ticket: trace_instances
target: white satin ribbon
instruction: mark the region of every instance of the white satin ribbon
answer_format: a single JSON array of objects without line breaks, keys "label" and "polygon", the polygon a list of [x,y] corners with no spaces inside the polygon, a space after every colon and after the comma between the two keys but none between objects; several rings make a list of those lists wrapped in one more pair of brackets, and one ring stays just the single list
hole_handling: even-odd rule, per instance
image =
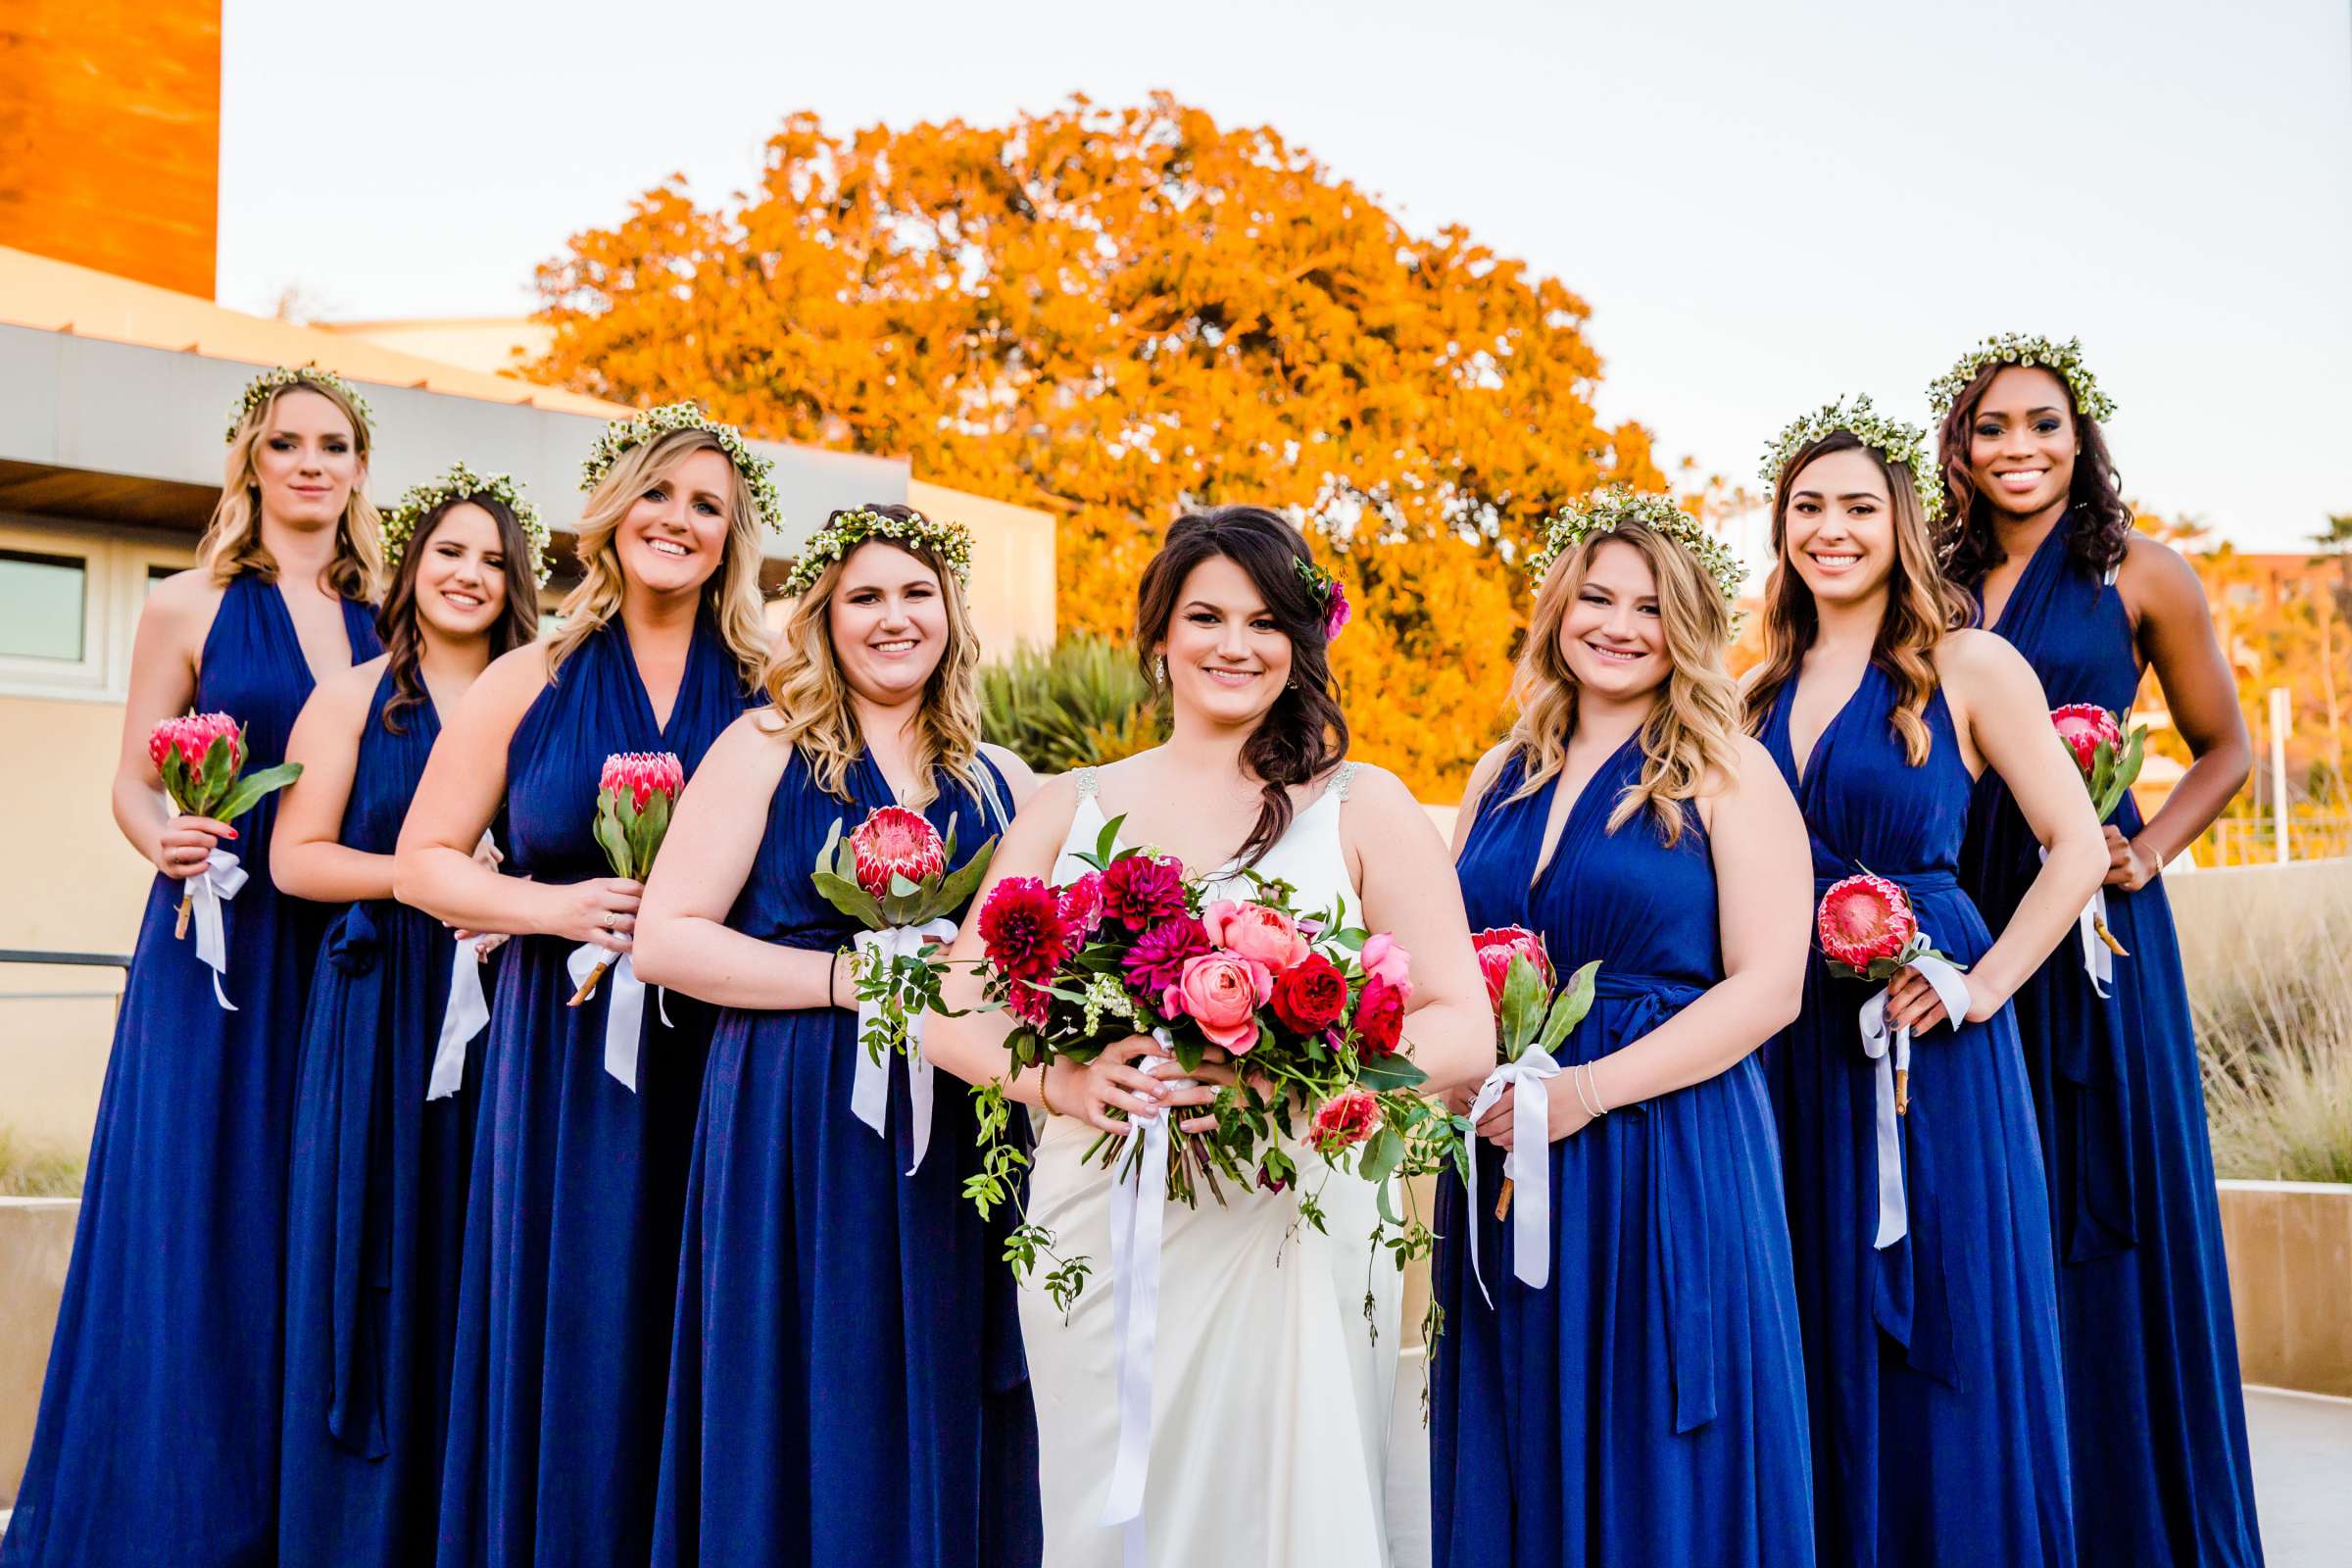
[{"label": "white satin ribbon", "polygon": [[[886,1050],[878,1061],[865,1046],[866,1031],[880,1016],[880,1002],[860,998],[857,1010],[858,1030],[851,1105],[857,1118],[887,1140],[891,1054]],[[902,957],[914,957],[928,942],[946,949],[958,933],[954,921],[940,918],[921,926],[858,931],[854,941],[866,972],[882,972]],[[913,1175],[924,1157],[932,1128],[934,1084],[931,1066],[920,1048],[926,1010],[917,1010],[907,1021],[907,1071],[911,1139],[911,1162],[906,1174]]]},{"label": "white satin ribbon", "polygon": [[[1467,1114],[1473,1130],[1508,1089],[1517,1086],[1512,1112],[1513,1147],[1505,1153],[1504,1176],[1513,1184],[1511,1220],[1515,1238],[1513,1274],[1528,1287],[1541,1290],[1548,1284],[1550,1247],[1548,1173],[1548,1096],[1542,1084],[1564,1070],[1546,1052],[1531,1046],[1517,1060],[1500,1064],[1486,1078]],[[1473,1215],[1468,1221],[1474,1276],[1490,1307],[1493,1303],[1479,1264],[1478,1226]],[[1481,1141],[1473,1131],[1467,1150],[1469,1201],[1478,1200],[1477,1149]]]},{"label": "white satin ribbon", "polygon": [[[1887,990],[1882,989],[1860,1010],[1860,1030],[1865,1053],[1875,1063],[1876,1129],[1879,1217],[1873,1248],[1883,1250],[1901,1240],[1908,1232],[1907,1202],[1902,1173],[1899,1126],[1894,1084],[1895,1070],[1909,1070],[1911,1031],[1906,1027],[1889,1031],[1886,1024]],[[1960,969],[1933,954],[1919,956],[1906,965],[1926,978],[1941,1003],[1954,1031],[1964,1025],[1970,998]]]},{"label": "white satin ribbon", "polygon": [[[1128,1137],[1141,1136],[1140,1153],[1121,1155],[1133,1166],[1115,1181],[1111,1192],[1110,1230],[1119,1434],[1115,1457],[1099,1526],[1124,1526],[1123,1554],[1130,1568],[1142,1568],[1146,1555],[1146,1523],[1143,1516],[1151,1450],[1156,1325],[1167,1173],[1174,1112],[1164,1105],[1152,1117],[1128,1122]],[[1149,1075],[1173,1064],[1173,1057],[1146,1057],[1137,1065]],[[1172,1051],[1172,1040],[1164,1028],[1152,1031],[1155,1040]],[[1191,1079],[1168,1079],[1170,1089],[1192,1088]]]},{"label": "white satin ribbon", "polygon": [[[647,986],[635,976],[630,957],[589,943],[576,948],[566,960],[566,970],[575,990],[598,964],[612,959],[612,966],[599,983],[609,989],[604,1039],[604,1063],[607,1073],[634,1094],[637,1084]],[[656,998],[662,1024],[670,1025],[665,1008],[665,997]]]},{"label": "white satin ribbon", "polygon": [[208,856],[204,869],[185,881],[185,890],[192,903],[197,957],[212,970],[212,983],[218,1004],[223,1010],[238,1010],[226,997],[221,985],[227,962],[222,906],[235,897],[249,878],[234,855],[215,848]]},{"label": "white satin ribbon", "polygon": [[462,1087],[470,1040],[489,1022],[488,1004],[480,973],[483,961],[482,947],[486,936],[455,943],[450,989],[428,1080],[426,1102],[450,1098]]},{"label": "white satin ribbon", "polygon": [[[2107,923],[2108,913],[2104,884],[2097,888],[2078,918],[2078,931],[2082,954],[2083,966],[2097,996],[2106,998],[2113,980],[2113,954],[2099,935],[2099,927]],[[2046,863],[2048,853],[2045,847],[2039,852],[2041,860]]]}]

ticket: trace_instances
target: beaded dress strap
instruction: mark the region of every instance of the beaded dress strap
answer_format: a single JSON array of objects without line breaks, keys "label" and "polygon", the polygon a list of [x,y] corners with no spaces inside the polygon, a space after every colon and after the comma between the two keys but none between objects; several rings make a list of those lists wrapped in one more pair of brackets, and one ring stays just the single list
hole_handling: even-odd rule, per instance
[{"label": "beaded dress strap", "polygon": [[1080,800],[1093,799],[1098,795],[1099,769],[1094,765],[1086,765],[1075,770],[1074,777],[1077,796]]},{"label": "beaded dress strap", "polygon": [[1328,788],[1335,798],[1343,803],[1347,800],[1354,778],[1364,763],[1350,760],[1343,763],[1335,773]]}]

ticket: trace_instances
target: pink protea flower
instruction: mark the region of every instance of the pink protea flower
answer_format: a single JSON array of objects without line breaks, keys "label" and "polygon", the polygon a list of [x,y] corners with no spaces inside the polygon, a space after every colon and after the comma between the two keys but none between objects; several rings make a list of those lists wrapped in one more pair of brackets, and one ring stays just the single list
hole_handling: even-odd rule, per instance
[{"label": "pink protea flower", "polygon": [[600,791],[627,796],[632,811],[642,812],[654,793],[660,793],[673,804],[684,787],[683,763],[674,753],[616,753],[607,757],[600,779]]},{"label": "pink protea flower", "polygon": [[916,886],[945,872],[945,848],[937,831],[922,814],[895,805],[876,808],[849,837],[858,886],[875,900],[892,896],[893,876],[902,876]]},{"label": "pink protea flower", "polygon": [[1901,887],[1882,877],[1866,873],[1843,879],[1830,888],[1821,899],[1817,913],[1817,932],[1822,952],[1831,959],[1864,976],[1875,961],[1898,957],[1918,934],[1918,923],[1908,898]]},{"label": "pink protea flower", "polygon": [[187,714],[161,720],[150,733],[149,756],[161,774],[166,759],[176,754],[183,765],[192,770],[201,768],[214,741],[220,738],[229,744],[229,773],[240,771],[245,760],[242,728],[232,716],[224,712]]},{"label": "pink protea flower", "polygon": [[981,911],[979,927],[986,956],[1001,974],[1033,986],[1046,984],[1070,954],[1071,935],[1060,916],[1056,895],[1042,880],[1031,877],[1005,877],[998,883]]},{"label": "pink protea flower", "polygon": [[1310,1137],[1318,1152],[1329,1157],[1365,1141],[1380,1126],[1381,1114],[1378,1098],[1364,1089],[1350,1089],[1327,1102],[1316,1110],[1310,1126]]},{"label": "pink protea flower", "polygon": [[2071,704],[2052,710],[2050,718],[2060,737],[2068,746],[2082,771],[2087,776],[2094,769],[2097,748],[2102,743],[2119,752],[2123,744],[2122,726],[2115,714],[2096,704]]},{"label": "pink protea flower", "polygon": [[1510,965],[1515,957],[1524,956],[1533,963],[1546,992],[1555,984],[1556,975],[1541,937],[1523,927],[1515,925],[1479,931],[1473,938],[1475,954],[1489,993],[1491,1005],[1499,1009]]},{"label": "pink protea flower", "polygon": [[1113,858],[1103,875],[1102,892],[1105,911],[1135,933],[1186,911],[1181,862],[1173,858],[1135,854]]},{"label": "pink protea flower", "polygon": [[1076,937],[1091,938],[1103,922],[1104,910],[1102,873],[1089,871],[1059,890],[1058,901],[1061,915]]}]

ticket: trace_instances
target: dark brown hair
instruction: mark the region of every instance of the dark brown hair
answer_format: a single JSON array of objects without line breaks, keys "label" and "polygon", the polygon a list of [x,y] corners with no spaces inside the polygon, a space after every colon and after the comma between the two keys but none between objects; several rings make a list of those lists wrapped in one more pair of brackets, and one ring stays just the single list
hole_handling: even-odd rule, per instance
[{"label": "dark brown hair", "polygon": [[1937,569],[1935,548],[1908,465],[1891,463],[1850,431],[1836,429],[1794,452],[1775,478],[1772,524],[1773,565],[1764,596],[1764,657],[1745,691],[1746,726],[1751,735],[1761,735],[1781,687],[1793,677],[1819,633],[1819,615],[1811,591],[1788,562],[1787,515],[1793,479],[1818,458],[1844,451],[1862,451],[1878,464],[1888,489],[1895,553],[1889,571],[1887,600],[1874,643],[1871,662],[1889,673],[1897,699],[1887,720],[1903,741],[1908,764],[1918,766],[1929,757],[1933,739],[1924,714],[1937,684],[1933,652],[1948,631],[1965,624],[1971,612],[1964,594]]},{"label": "dark brown hair", "polygon": [[[1978,370],[1947,412],[1938,430],[1938,456],[1946,503],[1942,551],[1945,573],[1972,591],[2006,556],[1998,541],[1991,501],[1977,491],[1970,461],[1972,425],[1991,379],[2013,366],[1994,362]],[[2069,511],[2078,520],[2068,543],[2068,552],[2093,575],[2102,577],[2122,561],[2134,527],[2132,508],[2122,498],[2120,477],[2098,423],[2082,414],[2063,376],[2050,372],[2062,389],[2080,447],[2069,491]]]},{"label": "dark brown hair", "polygon": [[399,559],[375,619],[377,634],[385,649],[395,689],[382,708],[381,720],[387,733],[405,733],[402,711],[427,701],[420,677],[421,636],[415,585],[419,564],[440,524],[457,506],[469,503],[484,510],[496,523],[503,559],[504,610],[489,631],[492,660],[534,639],[538,633],[539,612],[535,549],[510,507],[489,494],[448,498],[419,519]]},{"label": "dark brown hair", "polygon": [[1313,563],[1312,551],[1299,531],[1272,511],[1252,506],[1229,506],[1187,514],[1174,523],[1144,573],[1138,591],[1135,636],[1139,661],[1156,686],[1152,649],[1165,639],[1187,577],[1203,562],[1221,557],[1233,561],[1249,577],[1294,651],[1290,680],[1243,748],[1242,760],[1262,782],[1263,805],[1239,857],[1245,864],[1253,863],[1283,836],[1295,814],[1290,790],[1325,774],[1346,756],[1349,732],[1330,669],[1323,599],[1310,588],[1298,565]]}]

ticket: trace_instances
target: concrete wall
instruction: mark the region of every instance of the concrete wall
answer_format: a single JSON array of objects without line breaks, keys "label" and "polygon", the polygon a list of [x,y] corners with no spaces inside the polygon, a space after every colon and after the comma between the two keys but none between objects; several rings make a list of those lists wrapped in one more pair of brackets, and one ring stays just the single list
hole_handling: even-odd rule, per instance
[{"label": "concrete wall", "polygon": [[1024,643],[1048,647],[1055,641],[1055,525],[1052,514],[913,479],[907,487],[907,504],[929,516],[962,522],[975,534],[971,603],[983,645],[993,656]]}]

